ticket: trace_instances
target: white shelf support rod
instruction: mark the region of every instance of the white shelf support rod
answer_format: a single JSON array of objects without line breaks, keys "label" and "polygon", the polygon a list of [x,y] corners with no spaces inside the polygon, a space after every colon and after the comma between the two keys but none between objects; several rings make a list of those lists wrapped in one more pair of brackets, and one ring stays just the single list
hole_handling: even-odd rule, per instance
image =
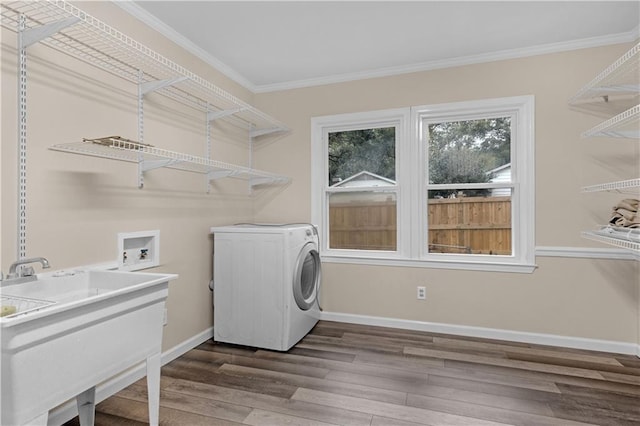
[{"label": "white shelf support rod", "polygon": [[138,187],[139,189],[143,189],[144,185],[144,170],[145,172],[144,165],[145,161],[144,160],[140,154],[139,153],[138,170]]},{"label": "white shelf support rod", "polygon": [[[253,126],[254,125],[250,125],[249,132],[249,161],[248,165],[249,169],[253,170],[254,169],[253,162],[253,156],[254,140],[252,135],[254,131]],[[249,194],[253,194],[253,186],[249,180]]]},{"label": "white shelf support rod", "polygon": [[[138,70],[138,142],[143,144],[144,136],[144,99],[143,82],[144,74],[142,70]],[[141,189],[144,187],[144,157],[140,151],[138,154],[138,188]]]},{"label": "white shelf support rod", "polygon": [[[212,143],[211,136],[211,128],[213,119],[211,117],[212,112],[209,109],[209,105],[207,102],[206,123],[205,121],[206,131],[205,156],[210,161],[212,157],[212,149],[211,144]],[[207,176],[206,183],[206,193],[209,194],[211,193],[211,177]]]},{"label": "white shelf support rod", "polygon": [[26,19],[24,15],[20,15],[18,25],[18,124],[18,189],[17,222],[17,260],[25,258],[26,254],[26,180],[27,171],[26,166],[27,152],[27,58],[26,47],[23,39],[26,23]]},{"label": "white shelf support rod", "polygon": [[55,34],[68,27],[77,23],[81,20],[76,17],[71,17],[37,27],[24,30],[23,31],[22,43],[24,48],[28,47]]},{"label": "white shelf support rod", "polygon": [[169,86],[172,86],[180,82],[184,81],[189,78],[185,76],[179,76],[181,77],[176,77],[168,79],[152,81],[140,83],[140,91],[143,96],[151,92],[157,91]]}]

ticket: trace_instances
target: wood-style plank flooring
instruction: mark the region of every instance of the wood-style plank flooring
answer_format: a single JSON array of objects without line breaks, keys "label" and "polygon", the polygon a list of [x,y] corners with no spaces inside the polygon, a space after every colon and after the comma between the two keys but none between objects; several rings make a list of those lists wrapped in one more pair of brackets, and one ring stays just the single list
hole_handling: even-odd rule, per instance
[{"label": "wood-style plank flooring", "polygon": [[[378,426],[443,425],[607,425],[640,425],[640,359],[634,356],[610,354],[385,328],[321,321],[312,332],[287,353],[206,342],[162,368],[160,421],[165,425],[369,425]],[[96,425],[139,425],[147,423],[146,381],[143,379],[99,404],[96,409]],[[76,417],[67,426],[79,424]]]}]

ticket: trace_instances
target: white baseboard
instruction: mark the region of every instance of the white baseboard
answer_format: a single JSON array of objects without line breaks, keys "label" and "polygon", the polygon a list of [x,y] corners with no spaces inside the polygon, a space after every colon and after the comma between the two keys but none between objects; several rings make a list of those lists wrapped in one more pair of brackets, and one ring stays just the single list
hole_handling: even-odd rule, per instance
[{"label": "white baseboard", "polygon": [[576,337],[545,334],[469,326],[398,319],[322,311],[320,316],[322,320],[395,328],[472,337],[476,337],[525,343],[598,351],[622,354],[640,355],[640,345],[633,343],[592,339]]},{"label": "white baseboard", "polygon": [[200,333],[188,339],[164,352],[163,352],[161,360],[162,366],[174,360],[190,350],[214,337],[214,327],[212,326]]},{"label": "white baseboard", "polygon": [[[96,386],[96,404],[100,402],[146,376],[146,368],[145,361]],[[211,327],[162,353],[161,358],[161,364],[164,365],[172,361],[197,346],[213,337],[213,327]],[[60,425],[74,418],[78,413],[75,398],[49,411],[48,425]]]}]

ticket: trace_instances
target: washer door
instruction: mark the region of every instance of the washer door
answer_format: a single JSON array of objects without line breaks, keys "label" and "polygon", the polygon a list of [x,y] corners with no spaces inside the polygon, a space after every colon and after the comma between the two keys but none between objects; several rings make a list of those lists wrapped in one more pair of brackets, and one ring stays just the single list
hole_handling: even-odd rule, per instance
[{"label": "washer door", "polygon": [[314,243],[310,242],[303,247],[298,256],[294,270],[293,287],[293,292],[295,300],[299,308],[303,310],[308,310],[316,300],[317,296],[318,288],[320,282],[321,266],[319,253]]}]

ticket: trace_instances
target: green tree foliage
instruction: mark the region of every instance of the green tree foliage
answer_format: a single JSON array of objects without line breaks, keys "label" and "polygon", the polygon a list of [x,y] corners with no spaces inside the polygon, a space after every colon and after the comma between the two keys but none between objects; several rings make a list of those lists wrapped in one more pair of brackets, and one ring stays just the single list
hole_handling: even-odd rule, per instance
[{"label": "green tree foliage", "polygon": [[329,133],[328,142],[329,168],[329,186],[362,171],[368,171],[390,179],[395,180],[395,127],[379,128],[335,132]]},{"label": "green tree foliage", "polygon": [[[511,140],[510,117],[483,119],[432,124],[428,126],[429,182],[435,184],[470,183],[484,183],[489,181],[491,177],[486,172],[510,162],[510,144]],[[430,191],[430,196],[448,196],[447,191]],[[468,195],[481,195],[489,191],[476,190],[478,191],[466,191]]]},{"label": "green tree foliage", "polygon": [[[489,182],[490,176],[486,172],[510,162],[511,125],[509,117],[437,123],[427,126],[429,181],[434,184],[478,183]],[[395,180],[395,127],[378,128],[332,132],[328,135],[329,186],[363,171],[368,171],[390,179]],[[430,191],[430,196],[447,196],[449,191]],[[467,195],[484,195],[487,190],[467,191]]]}]

